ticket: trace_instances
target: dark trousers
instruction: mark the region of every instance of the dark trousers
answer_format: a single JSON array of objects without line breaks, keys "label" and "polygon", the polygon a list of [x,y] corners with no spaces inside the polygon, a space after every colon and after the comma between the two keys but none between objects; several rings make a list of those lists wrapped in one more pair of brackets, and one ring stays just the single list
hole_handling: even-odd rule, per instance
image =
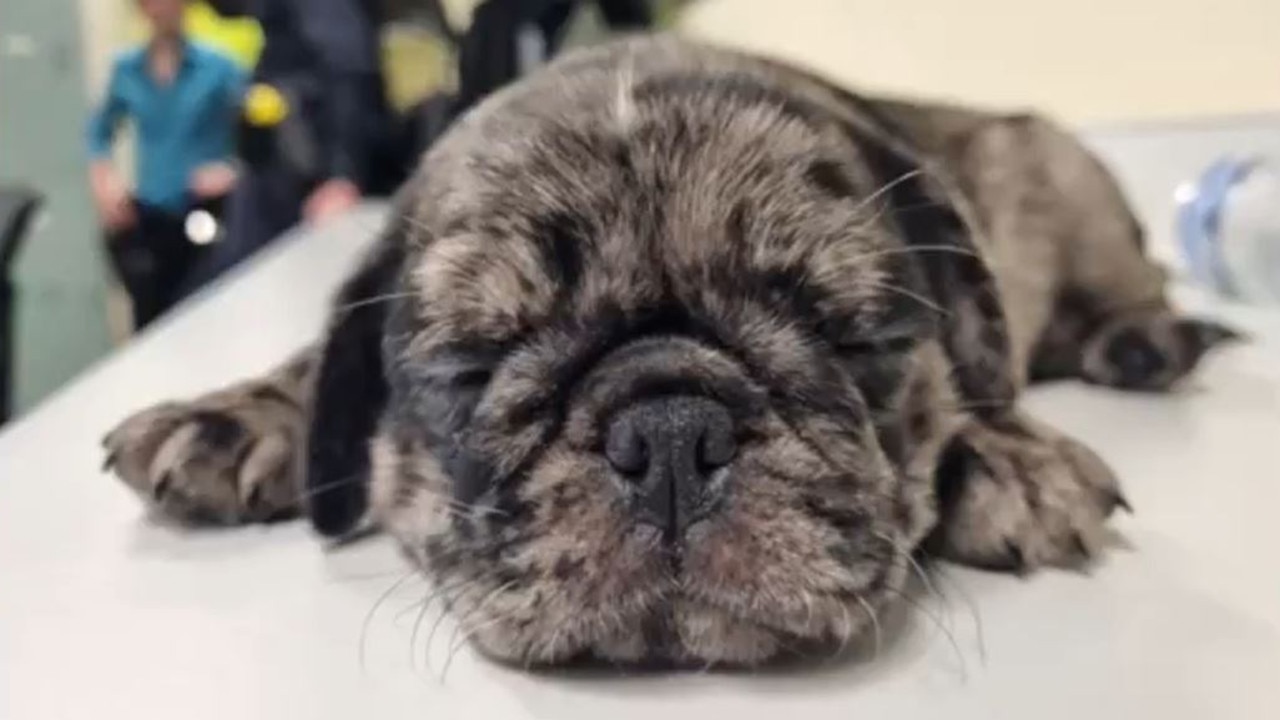
[{"label": "dark trousers", "polygon": [[274,240],[299,222],[309,185],[281,163],[270,162],[260,166],[247,166],[237,180],[236,186],[227,200],[223,236],[197,264],[188,282],[197,287],[214,279],[268,245]]},{"label": "dark trousers", "polygon": [[[197,287],[191,280],[193,270],[212,246],[195,244],[188,239],[185,226],[187,213],[177,213],[136,201],[134,205],[135,223],[128,228],[108,234],[107,242],[110,258],[116,273],[132,302],[135,329],[141,329],[163,314]],[[222,200],[201,202],[191,208],[207,210],[216,219],[220,217]]]}]

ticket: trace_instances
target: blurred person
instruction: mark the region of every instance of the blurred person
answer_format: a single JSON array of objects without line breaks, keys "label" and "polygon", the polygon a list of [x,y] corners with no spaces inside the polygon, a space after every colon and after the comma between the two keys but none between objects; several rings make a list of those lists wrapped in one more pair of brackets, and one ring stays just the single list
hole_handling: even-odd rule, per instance
[{"label": "blurred person", "polygon": [[[226,236],[198,273],[203,277],[215,277],[264,247],[299,222],[315,224],[350,210],[366,196],[389,195],[412,170],[420,153],[449,122],[480,98],[556,52],[573,9],[583,3],[573,0],[484,0],[473,9],[473,20],[466,36],[450,38],[459,44],[460,93],[430,97],[409,112],[410,118],[397,118],[387,97],[380,28],[387,18],[382,0],[224,0],[212,4],[222,15],[253,14],[263,31],[264,45],[253,77],[240,148],[245,162],[241,180],[229,204]],[[647,0],[595,0],[610,29],[633,30],[651,26],[652,14]],[[445,27],[439,0],[409,0],[408,5],[418,4]],[[531,57],[520,36],[531,28],[542,40]]]},{"label": "blurred person", "polygon": [[398,177],[388,176],[385,149],[392,131],[391,113],[384,89],[379,40],[380,15],[376,0],[259,0],[244,7],[258,19],[265,40],[248,99],[241,149],[244,162],[242,178],[229,202],[225,237],[198,271],[202,278],[216,276],[262,248],[298,222],[318,223],[354,208],[365,195],[390,193]]},{"label": "blurred person", "polygon": [[189,0],[184,23],[189,35],[229,56],[242,67],[251,71],[256,64],[263,44],[262,31],[257,22],[244,13],[240,4],[205,0]]},{"label": "blurred person", "polygon": [[440,0],[417,0],[454,47],[457,55],[458,86],[456,91],[438,90],[407,108],[399,130],[400,156],[407,165],[401,172],[411,172],[419,157],[449,125],[451,121],[492,92],[523,75],[557,54],[564,43],[576,12],[588,4],[595,7],[607,30],[616,33],[634,32],[652,28],[656,24],[655,1],[646,0],[483,0],[471,8],[470,22],[465,32],[460,34],[451,29]]},{"label": "blurred person", "polygon": [[[147,45],[123,54],[115,61],[106,94],[88,124],[91,192],[107,235],[108,250],[120,279],[132,300],[135,328],[144,327],[192,290],[190,276],[204,249],[189,240],[185,221],[194,210],[203,210],[216,218],[220,203],[236,184],[237,172],[232,162],[235,124],[244,90],[245,75],[231,59],[190,41],[182,31],[186,0],[135,0],[152,33]],[[110,158],[118,126],[126,119],[133,121],[137,140],[136,187],[130,190]]]},{"label": "blurred person", "polygon": [[650,0],[595,0],[588,4],[582,0],[484,0],[474,8],[469,30],[459,43],[459,72],[461,80],[456,111],[464,111],[494,90],[530,71],[556,54],[565,40],[565,34],[575,11],[585,4],[595,5],[607,28],[614,32],[634,32],[650,28],[655,22]]}]

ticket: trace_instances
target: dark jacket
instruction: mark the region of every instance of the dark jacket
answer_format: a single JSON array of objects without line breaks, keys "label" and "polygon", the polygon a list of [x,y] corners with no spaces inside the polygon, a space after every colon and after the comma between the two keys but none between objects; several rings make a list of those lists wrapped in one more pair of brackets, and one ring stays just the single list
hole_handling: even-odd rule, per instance
[{"label": "dark jacket", "polygon": [[308,121],[320,151],[316,170],[321,179],[344,177],[367,189],[378,170],[375,166],[391,122],[381,69],[378,14],[373,0],[257,0],[255,15],[261,25],[266,41],[254,76],[261,82],[288,88],[302,99],[303,108],[297,109]]}]

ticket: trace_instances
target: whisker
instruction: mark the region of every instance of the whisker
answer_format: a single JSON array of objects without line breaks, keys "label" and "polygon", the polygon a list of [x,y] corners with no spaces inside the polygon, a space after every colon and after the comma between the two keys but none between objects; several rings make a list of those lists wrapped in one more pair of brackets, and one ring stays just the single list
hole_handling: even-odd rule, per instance
[{"label": "whisker", "polygon": [[469,641],[485,629],[509,620],[509,616],[504,615],[495,617],[468,630],[450,649],[444,665],[442,669],[440,680],[442,684],[447,683],[447,674],[455,657]]},{"label": "whisker", "polygon": [[333,308],[333,313],[341,313],[367,306],[399,299],[417,297],[417,293],[413,292],[401,292],[399,293],[392,293],[366,298]]},{"label": "whisker", "polygon": [[508,512],[495,507],[488,507],[464,503],[436,491],[419,488],[415,491],[421,495],[428,497],[442,504],[444,509],[448,512],[450,517],[475,520],[491,517],[505,518],[509,516]]},{"label": "whisker", "polygon": [[424,606],[427,601],[425,598],[414,602],[399,611],[393,618],[393,622],[398,622],[404,618],[404,616],[416,610],[420,610]]},{"label": "whisker", "polygon": [[[899,207],[894,205],[891,200],[886,200],[880,203],[875,212],[862,223],[861,230],[874,226],[886,214],[892,212],[895,218],[908,213],[923,210],[950,207],[946,202],[923,202]],[[888,184],[864,200],[854,208],[854,212],[859,212],[871,203],[875,201],[887,190],[914,177],[924,175],[923,171],[918,170],[909,172]],[[973,252],[968,254],[976,256]]]},{"label": "whisker", "polygon": [[903,287],[888,283],[883,283],[867,280],[859,281],[859,285],[872,287],[895,293],[916,301],[919,303],[945,317],[951,317],[951,312],[940,306],[927,297]]},{"label": "whisker", "polygon": [[[466,614],[453,619],[453,632],[449,634],[449,640],[444,642],[445,658],[445,668],[452,657],[451,649],[458,638],[458,634],[463,632],[462,627],[468,619],[474,618],[476,613],[484,610],[485,604],[495,591],[490,591],[472,609],[467,611]],[[435,643],[435,630],[439,629],[440,623],[438,619],[431,630],[430,637],[426,638],[426,658],[430,667],[431,648]],[[443,670],[439,677],[439,682],[444,684],[444,675]],[[475,578],[474,584],[479,584],[484,578]]]},{"label": "whisker", "polygon": [[[961,665],[962,674],[966,681],[968,676],[967,662],[956,638],[950,622],[944,623],[938,615],[931,612],[925,605],[901,590],[888,588],[905,600],[932,621],[936,629],[946,636]],[[928,573],[912,555],[889,536],[878,531],[873,531],[873,535],[884,541],[899,555],[905,558],[914,569],[929,593],[938,599],[940,605],[947,608],[947,598],[931,580]],[[985,650],[980,636],[979,647],[980,657],[985,666]],[[938,575],[941,579],[940,567]]]},{"label": "whisker", "polygon": [[[492,625],[493,621],[484,623],[467,631],[459,643],[459,635],[462,631],[463,626],[472,618],[483,612],[491,601],[518,583],[518,580],[511,580],[491,590],[469,613],[459,619],[449,642],[449,651],[441,673],[440,680],[442,684],[446,682],[448,671],[456,654],[465,642],[478,632]],[[505,617],[492,619],[494,620],[507,619]]]},{"label": "whisker", "polygon": [[804,626],[808,628],[812,626],[814,615],[814,606],[811,594],[807,592],[802,592],[801,597],[805,605],[806,615]]},{"label": "whisker", "polygon": [[311,498],[316,495],[334,489],[349,485],[363,483],[365,479],[363,475],[355,475],[339,479],[310,488],[295,495],[295,500],[300,503]]},{"label": "whisker", "polygon": [[859,211],[863,209],[900,185],[924,174],[923,170],[918,168],[906,172],[894,179],[887,182],[862,200],[855,206],[854,210]]},{"label": "whisker", "polygon": [[[548,660],[553,657],[558,642],[565,625],[561,622],[556,628],[547,642],[543,643],[542,656]],[[526,657],[525,668],[526,670],[530,668],[533,660],[532,654]]]},{"label": "whisker", "polygon": [[[447,598],[445,603],[442,607],[442,611],[438,616],[429,633],[424,648],[424,669],[430,672],[431,664],[431,648],[433,647],[436,634],[442,625],[445,619],[450,616]],[[459,620],[454,621],[459,623]]]},{"label": "whisker", "polygon": [[402,574],[402,567],[397,569],[378,572],[374,572],[345,574],[332,579],[341,582],[353,582],[379,580]]},{"label": "whisker", "polygon": [[882,631],[880,622],[874,609],[868,601],[861,594],[855,594],[854,598],[863,608],[866,612],[872,623],[874,636],[874,650],[873,659],[879,659],[882,646]]},{"label": "whisker", "polygon": [[463,516],[473,517],[508,517],[510,513],[499,508],[493,507],[485,507],[477,505],[464,503],[449,497],[437,491],[419,487],[416,491],[420,495],[425,495],[445,504],[449,509]]},{"label": "whisker", "polygon": [[854,633],[853,620],[848,606],[844,603],[837,603],[842,612],[843,622],[842,631],[840,635],[840,641],[836,650],[831,657],[832,661],[844,656],[853,637]]},{"label": "whisker", "polygon": [[[431,667],[431,649],[434,644],[434,639],[444,620],[451,616],[450,607],[451,599],[449,593],[457,589],[458,593],[454,597],[460,596],[469,584],[478,584],[491,576],[490,572],[483,572],[479,575],[473,577],[469,576],[461,578],[454,582],[439,588],[436,593],[441,601],[441,611],[432,626],[424,647],[424,669],[429,671]],[[454,621],[461,622],[461,617]]]},{"label": "whisker", "polygon": [[381,594],[367,613],[363,620],[358,647],[359,664],[363,675],[367,675],[366,651],[368,631],[374,616],[379,607],[384,603],[402,586],[409,580],[418,576],[417,568],[412,568]]},{"label": "whisker", "polygon": [[905,559],[930,594],[938,599],[940,603],[945,602],[945,598],[938,590],[925,570],[909,551],[899,545],[891,536],[873,529],[872,534],[885,542],[899,555]]},{"label": "whisker", "polygon": [[[965,222],[966,230],[978,247],[985,247],[984,233],[981,227],[971,224],[968,220],[975,212],[971,205],[956,189],[954,180],[938,172],[937,168],[926,163],[890,182],[862,201],[863,205],[878,198],[894,187],[918,176],[932,178],[940,187],[949,202],[936,203],[939,207],[955,206]],[[901,212],[924,208],[924,202],[899,209]],[[891,206],[891,202],[885,204]]]},{"label": "whisker", "polygon": [[969,593],[965,591],[962,584],[948,577],[943,568],[939,565],[937,575],[940,581],[946,581],[961,599],[969,610],[976,634],[980,662],[985,666],[987,662],[987,652],[984,625],[977,604]]},{"label": "whisker", "polygon": [[892,588],[885,589],[909,604],[913,608],[931,620],[936,630],[946,637],[960,665],[961,677],[963,681],[967,682],[969,676],[966,658],[952,630],[947,627],[935,613],[930,612],[928,608],[909,594],[900,590]]},{"label": "whisker", "polygon": [[432,604],[433,594],[409,607],[419,606],[419,610],[414,622],[408,645],[409,665],[412,674],[417,675],[417,658],[416,649],[417,639],[423,620]]},{"label": "whisker", "polygon": [[432,229],[427,224],[411,213],[402,213],[400,217],[412,227],[425,233],[430,234],[432,233]]},{"label": "whisker", "polygon": [[926,245],[892,248],[886,248],[870,251],[859,255],[852,259],[855,263],[866,260],[872,260],[880,257],[934,253],[958,255],[966,257],[981,257],[978,254],[963,248],[951,245],[939,245]]},{"label": "whisker", "polygon": [[[417,642],[423,621],[427,612],[437,599],[442,599],[445,593],[463,586],[469,582],[468,577],[452,583],[439,586],[420,602],[421,608],[415,621],[410,638],[409,647],[410,669],[416,673],[417,667],[417,655],[416,650]],[[424,653],[424,666],[429,664],[429,647],[428,652]],[[442,616],[447,614],[447,607],[442,605],[440,612]]]},{"label": "whisker", "polygon": [[[417,488],[416,492],[434,499],[442,503],[457,517],[467,517],[471,518],[493,516],[504,517],[510,514],[498,508],[469,505],[448,497],[439,492],[423,488]],[[321,493],[337,488],[366,482],[364,476],[356,475],[333,481],[308,489],[295,495],[295,501],[301,503]]]}]

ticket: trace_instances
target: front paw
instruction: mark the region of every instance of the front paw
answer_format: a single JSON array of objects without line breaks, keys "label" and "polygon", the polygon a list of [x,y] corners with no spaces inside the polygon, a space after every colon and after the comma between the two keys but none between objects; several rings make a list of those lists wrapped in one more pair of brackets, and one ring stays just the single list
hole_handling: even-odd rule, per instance
[{"label": "front paw", "polygon": [[298,513],[298,495],[293,477],[295,441],[284,407],[273,411],[241,402],[215,402],[166,403],[128,417],[105,437],[106,464],[151,507],[166,516],[186,523],[230,525],[279,519]]},{"label": "front paw", "polygon": [[1116,508],[1131,510],[1111,470],[1096,454],[1078,442],[1022,417],[1015,417],[998,425],[974,421],[961,430],[945,449],[938,470],[940,523],[926,543],[926,549],[940,556],[970,565],[1021,573],[1043,566],[1076,568],[1087,564],[1105,545],[1105,523]]}]

